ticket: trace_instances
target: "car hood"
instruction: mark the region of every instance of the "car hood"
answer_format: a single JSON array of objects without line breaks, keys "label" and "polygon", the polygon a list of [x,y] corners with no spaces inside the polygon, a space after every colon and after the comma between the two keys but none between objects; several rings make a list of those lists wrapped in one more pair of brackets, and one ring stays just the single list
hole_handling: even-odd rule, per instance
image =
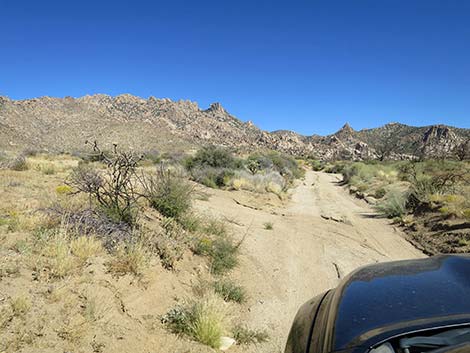
[{"label": "car hood", "polygon": [[335,317],[331,332],[334,350],[342,350],[363,344],[372,337],[377,336],[388,330],[397,333],[402,326],[404,332],[410,328],[417,329],[431,325],[470,321],[470,255],[450,255],[421,259],[375,264],[358,269],[342,281],[335,291],[331,307],[336,312],[331,316]]}]

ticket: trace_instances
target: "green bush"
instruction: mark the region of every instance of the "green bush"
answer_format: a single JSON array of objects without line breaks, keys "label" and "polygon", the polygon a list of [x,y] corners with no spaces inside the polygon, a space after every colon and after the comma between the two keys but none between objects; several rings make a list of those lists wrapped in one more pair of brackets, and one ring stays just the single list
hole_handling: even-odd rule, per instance
[{"label": "green bush", "polygon": [[377,199],[381,199],[386,195],[387,191],[386,192],[385,188],[382,187],[378,189],[374,192],[374,197]]},{"label": "green bush", "polygon": [[208,187],[215,188],[225,187],[225,186],[229,185],[231,179],[234,175],[234,171],[232,169],[222,168],[216,168],[207,166],[198,167],[191,170],[190,173],[193,180],[204,185]]},{"label": "green bush", "polygon": [[222,279],[217,281],[213,283],[215,293],[221,296],[224,301],[229,302],[244,303],[246,300],[246,293],[243,287],[235,283],[231,280],[227,279]]},{"label": "green bush", "polygon": [[187,158],[184,163],[186,168],[190,170],[200,167],[225,168],[230,169],[235,169],[241,167],[241,162],[234,157],[231,152],[225,149],[218,147],[212,146],[204,147],[197,151],[196,155],[192,157]]},{"label": "green bush", "polygon": [[211,272],[215,274],[222,274],[234,268],[238,263],[238,247],[229,236],[223,238],[218,238],[213,242],[213,246],[210,255],[212,259],[211,268]]},{"label": "green bush", "polygon": [[400,217],[406,213],[407,193],[396,189],[391,189],[385,196],[383,200],[380,200],[376,207],[379,211],[389,218]]},{"label": "green bush", "polygon": [[324,165],[321,161],[317,160],[310,160],[310,164],[312,168],[312,170],[316,171],[320,171],[323,170],[324,166]]},{"label": "green bush", "polygon": [[165,170],[162,166],[157,172],[155,176],[148,176],[142,179],[144,190],[144,196],[149,202],[150,206],[159,211],[163,216],[176,218],[180,217],[191,208],[194,189],[186,179],[169,170]]},{"label": "green bush", "polygon": [[238,262],[239,245],[235,243],[232,237],[228,233],[223,223],[216,220],[210,220],[207,224],[202,227],[201,231],[207,234],[197,239],[193,249],[196,254],[209,256],[211,260],[211,272],[214,274],[223,274],[236,266]]},{"label": "green bush", "polygon": [[253,175],[263,171],[266,173],[270,171],[278,172],[286,180],[291,181],[294,179],[302,177],[304,173],[303,169],[300,167],[298,162],[293,157],[277,152],[272,151],[265,153],[254,153],[249,156],[245,162],[245,168],[249,170]]},{"label": "green bush", "polygon": [[267,230],[272,230],[273,228],[273,226],[272,222],[268,222],[264,223],[264,229]]},{"label": "green bush", "polygon": [[161,154],[156,150],[151,150],[144,153],[145,160],[146,159],[150,161],[154,164],[158,164],[161,162],[162,158]]}]

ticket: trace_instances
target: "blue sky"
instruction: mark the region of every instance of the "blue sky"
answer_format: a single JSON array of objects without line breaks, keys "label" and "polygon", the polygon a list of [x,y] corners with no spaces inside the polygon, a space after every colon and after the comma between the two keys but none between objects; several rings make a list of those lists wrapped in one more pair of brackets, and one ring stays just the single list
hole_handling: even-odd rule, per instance
[{"label": "blue sky", "polygon": [[203,108],[218,100],[231,113],[243,120],[251,120],[265,130],[290,129],[305,134],[325,134],[334,132],[347,122],[357,129],[377,126],[394,121],[415,125],[442,123],[470,128],[470,0],[388,0],[260,1],[254,0],[220,1],[141,1],[46,1],[0,0],[0,94],[19,99],[48,95],[58,97],[102,93],[113,95],[129,93],[144,97],[152,96],[195,100]]}]

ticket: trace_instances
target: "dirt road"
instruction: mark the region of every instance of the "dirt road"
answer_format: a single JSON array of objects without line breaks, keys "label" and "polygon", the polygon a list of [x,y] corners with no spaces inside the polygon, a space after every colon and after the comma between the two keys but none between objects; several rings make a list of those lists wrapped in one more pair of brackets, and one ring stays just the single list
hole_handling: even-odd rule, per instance
[{"label": "dirt road", "polygon": [[[405,240],[397,229],[392,226],[388,220],[373,217],[374,211],[362,201],[353,199],[338,183],[339,178],[335,175],[308,171],[303,181],[292,192],[290,201],[282,206],[253,197],[236,195],[230,199],[227,192],[216,192],[209,202],[199,205],[207,211],[231,221],[236,234],[239,238],[245,236],[242,246],[241,264],[234,275],[241,284],[246,287],[250,295],[249,308],[241,314],[247,326],[255,328],[266,328],[272,337],[269,343],[248,348],[234,347],[233,352],[282,352],[291,322],[299,306],[310,298],[336,285],[340,278],[362,265],[383,261],[421,257],[425,256]],[[272,223],[273,230],[263,229],[266,222]]]}]

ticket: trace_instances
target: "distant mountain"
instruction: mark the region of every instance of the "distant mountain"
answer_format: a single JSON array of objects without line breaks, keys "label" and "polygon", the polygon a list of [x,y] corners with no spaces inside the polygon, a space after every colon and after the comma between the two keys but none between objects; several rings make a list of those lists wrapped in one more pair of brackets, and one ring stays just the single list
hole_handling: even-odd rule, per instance
[{"label": "distant mountain", "polygon": [[99,94],[77,98],[68,97],[62,98],[45,97],[23,100],[13,100],[0,96],[0,150],[21,150],[27,148],[70,152],[84,149],[85,141],[98,140],[102,146],[115,144],[138,151],[179,149],[184,150],[202,145],[211,144],[244,150],[259,148],[273,149],[294,155],[312,155],[322,159],[366,159],[373,158],[386,159],[391,158],[398,159],[418,157],[449,157],[458,150],[469,147],[470,129],[455,128],[443,125],[416,127],[393,123],[381,127],[357,131],[347,124],[334,134],[326,136],[304,136],[291,131],[282,130],[273,132],[263,131],[250,122],[243,122],[230,114],[218,103],[211,104],[208,109],[202,109],[194,102],[151,98],[145,99],[126,94],[114,97]]}]

